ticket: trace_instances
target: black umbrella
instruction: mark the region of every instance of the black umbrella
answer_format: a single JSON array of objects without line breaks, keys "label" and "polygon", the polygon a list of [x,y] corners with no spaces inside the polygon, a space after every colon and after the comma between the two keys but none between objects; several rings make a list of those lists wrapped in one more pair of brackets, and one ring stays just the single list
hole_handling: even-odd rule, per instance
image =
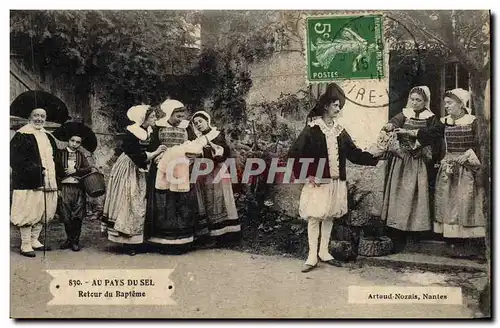
[{"label": "black umbrella", "polygon": [[50,93],[39,90],[30,90],[19,95],[12,103],[10,107],[10,115],[25,118],[29,118],[30,115],[33,109],[42,108],[47,112],[47,121],[61,124],[65,122],[69,119],[67,107],[62,100]]},{"label": "black umbrella", "polygon": [[66,122],[54,131],[53,134],[58,140],[63,141],[68,141],[71,137],[76,136],[80,136],[82,139],[82,146],[90,152],[94,152],[97,147],[97,138],[94,132],[87,126],[82,123],[78,122]]}]

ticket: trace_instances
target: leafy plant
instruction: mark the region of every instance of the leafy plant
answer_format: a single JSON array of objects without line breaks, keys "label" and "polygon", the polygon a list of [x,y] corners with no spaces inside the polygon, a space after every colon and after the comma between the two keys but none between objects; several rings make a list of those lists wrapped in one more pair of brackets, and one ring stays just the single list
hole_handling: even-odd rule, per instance
[{"label": "leafy plant", "polygon": [[[10,22],[11,53],[25,63],[25,66],[38,72],[50,71],[53,76],[64,75],[80,87],[79,91],[96,92],[102,104],[101,112],[112,119],[114,131],[120,131],[127,123],[125,111],[133,105],[141,103],[157,105],[168,97],[178,99],[194,110],[204,105],[207,99],[212,100],[208,110],[213,112],[216,123],[227,126],[227,130],[240,134],[242,130],[240,126],[246,115],[245,97],[251,86],[250,74],[246,68],[247,63],[262,59],[272,54],[273,25],[265,23],[273,18],[273,13],[256,16],[251,12],[215,12],[183,11],[125,11],[82,10],[78,11],[61,10],[57,11],[46,10],[34,11],[11,11]],[[204,47],[203,51],[192,46],[197,40],[193,33],[200,24],[209,24],[211,19],[217,21],[219,17],[223,23],[217,34],[218,43]]]},{"label": "leafy plant", "polygon": [[369,191],[364,190],[360,190],[356,183],[357,182],[349,182],[348,185],[348,208],[351,210],[358,210],[360,205],[363,201],[370,193]]}]

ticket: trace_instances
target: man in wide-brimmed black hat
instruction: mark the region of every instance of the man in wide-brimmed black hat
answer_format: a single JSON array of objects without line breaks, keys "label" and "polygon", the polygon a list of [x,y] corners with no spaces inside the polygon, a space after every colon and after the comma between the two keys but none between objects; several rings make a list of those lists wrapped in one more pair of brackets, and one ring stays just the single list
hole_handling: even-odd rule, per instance
[{"label": "man in wide-brimmed black hat", "polygon": [[10,164],[12,172],[12,187],[11,222],[20,229],[21,239],[21,255],[29,257],[36,257],[35,251],[39,250],[48,251],[50,247],[42,244],[39,239],[44,223],[46,231],[48,222],[54,218],[57,206],[57,193],[58,187],[56,173],[59,169],[54,159],[57,149],[56,139],[44,127],[47,121],[60,124],[64,123],[69,118],[67,107],[61,99],[47,92],[40,90],[30,90],[19,95],[12,103],[10,107],[10,115],[18,117],[28,119],[28,123],[18,130],[11,139],[10,147]]},{"label": "man in wide-brimmed black hat", "polygon": [[68,145],[66,148],[58,150],[56,154],[55,161],[61,169],[57,173],[59,182],[59,213],[63,222],[64,222],[67,239],[59,248],[66,249],[70,248],[74,251],[79,251],[80,247],[79,242],[82,224],[85,213],[86,198],[85,191],[81,182],[82,177],[91,172],[91,167],[85,156],[79,149],[82,145],[90,152],[96,151],[97,141],[95,135],[91,129],[81,123],[75,122],[67,122],[53,133],[60,141],[67,141]]},{"label": "man in wide-brimmed black hat", "polygon": [[55,138],[43,128],[47,118],[47,111],[42,108],[35,108],[30,111],[25,110],[21,113],[15,113],[17,117],[27,118],[29,122],[15,133],[10,143],[10,166],[12,170],[12,188],[11,223],[20,229],[21,239],[21,255],[28,257],[36,257],[35,250],[49,250],[49,247],[42,244],[39,239],[43,226],[53,219],[57,206],[57,193],[58,189],[56,175],[57,170],[54,158],[57,148]]}]

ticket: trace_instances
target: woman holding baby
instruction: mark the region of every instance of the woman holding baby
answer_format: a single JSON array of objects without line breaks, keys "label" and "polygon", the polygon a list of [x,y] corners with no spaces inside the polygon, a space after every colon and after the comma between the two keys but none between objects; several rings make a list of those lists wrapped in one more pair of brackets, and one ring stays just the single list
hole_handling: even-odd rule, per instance
[{"label": "woman holding baby", "polygon": [[148,243],[152,244],[158,247],[162,254],[181,254],[190,250],[196,241],[208,235],[206,222],[200,221],[199,206],[196,191],[193,184],[189,182],[192,166],[188,164],[187,170],[182,169],[184,165],[181,161],[173,173],[179,172],[185,176],[178,178],[186,178],[187,183],[178,184],[162,183],[161,176],[167,177],[169,173],[165,174],[161,168],[168,166],[167,159],[172,156],[172,152],[185,144],[189,141],[188,132],[189,121],[186,120],[186,109],[182,103],[176,100],[169,99],[161,104],[160,108],[166,116],[156,122],[156,126],[153,129],[150,149],[154,149],[162,145],[167,148],[163,154],[157,157],[155,161],[151,166],[148,178],[147,209],[145,229]]}]

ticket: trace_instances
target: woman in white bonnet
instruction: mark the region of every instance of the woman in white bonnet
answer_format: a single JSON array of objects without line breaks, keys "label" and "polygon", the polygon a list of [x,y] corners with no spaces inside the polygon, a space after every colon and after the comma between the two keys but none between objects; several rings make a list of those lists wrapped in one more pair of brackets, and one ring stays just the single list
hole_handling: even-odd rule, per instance
[{"label": "woman in white bonnet", "polygon": [[[151,166],[148,179],[146,231],[148,243],[155,245],[162,254],[182,254],[192,249],[196,241],[199,241],[201,236],[208,237],[208,229],[205,222],[201,223],[199,219],[198,202],[195,188],[191,185],[188,192],[177,192],[170,190],[161,190],[155,188],[158,169],[157,164],[161,159],[160,155]],[[186,120],[187,114],[185,106],[179,101],[172,99],[168,99],[161,104],[160,108],[166,115],[157,121],[152,134],[151,149],[162,145],[169,148],[182,144],[188,140],[188,131],[189,121]]]},{"label": "woman in white bonnet", "polygon": [[10,164],[12,171],[12,184],[13,190],[11,212],[11,222],[20,229],[21,239],[21,255],[28,257],[36,257],[35,250],[50,250],[50,246],[45,246],[38,240],[43,227],[44,222],[50,222],[54,217],[57,206],[57,194],[56,165],[54,161],[54,156],[57,149],[55,138],[44,128],[47,117],[46,110],[37,107],[28,115],[29,122],[15,133],[10,143]]},{"label": "woman in white bonnet", "polygon": [[471,110],[467,105],[470,100],[470,93],[466,90],[459,88],[445,93],[444,102],[445,109],[448,115],[442,118],[439,125],[433,129],[422,129],[417,133],[418,140],[422,143],[427,143],[438,134],[445,140],[445,153],[442,159],[436,182],[435,207],[435,219],[433,225],[434,232],[441,234],[454,246],[457,242],[479,240],[485,237],[485,226],[486,222],[482,206],[483,206],[484,190],[480,183],[479,174],[483,165],[479,160],[479,141],[477,137],[477,121]]},{"label": "woman in white bonnet", "polygon": [[121,147],[123,151],[113,166],[108,184],[103,216],[103,220],[107,229],[108,238],[111,242],[122,244],[126,253],[132,256],[136,254],[138,245],[144,243],[144,222],[146,214],[146,179],[149,163],[167,148],[161,145],[151,151],[147,151],[151,138],[152,127],[157,119],[154,108],[147,105],[132,106],[127,112],[127,116],[133,124],[127,126]]},{"label": "woman in white bonnet", "polygon": [[203,204],[200,209],[200,215],[205,214],[208,221],[208,229],[212,240],[216,246],[224,246],[236,244],[241,240],[241,226],[234,198],[231,179],[226,177],[219,179],[224,173],[228,173],[229,168],[225,164],[226,159],[231,156],[231,151],[226,140],[224,132],[220,130],[212,124],[211,116],[206,111],[199,111],[193,114],[191,121],[194,134],[198,137],[206,140],[206,144],[203,148],[203,158],[212,162],[214,169],[206,175],[200,176],[196,182],[196,188],[199,201]]},{"label": "woman in white bonnet", "polygon": [[419,238],[421,234],[432,230],[432,218],[431,195],[435,177],[434,164],[438,161],[440,150],[440,139],[436,138],[424,145],[418,143],[412,136],[418,129],[432,127],[440,122],[430,108],[431,93],[427,86],[417,86],[410,90],[406,107],[401,112],[390,119],[384,130],[390,133],[395,131],[398,135],[396,145],[389,149],[390,155],[388,159],[384,191],[384,197],[382,209],[382,218],[388,226],[397,251],[403,249],[409,240]]}]

